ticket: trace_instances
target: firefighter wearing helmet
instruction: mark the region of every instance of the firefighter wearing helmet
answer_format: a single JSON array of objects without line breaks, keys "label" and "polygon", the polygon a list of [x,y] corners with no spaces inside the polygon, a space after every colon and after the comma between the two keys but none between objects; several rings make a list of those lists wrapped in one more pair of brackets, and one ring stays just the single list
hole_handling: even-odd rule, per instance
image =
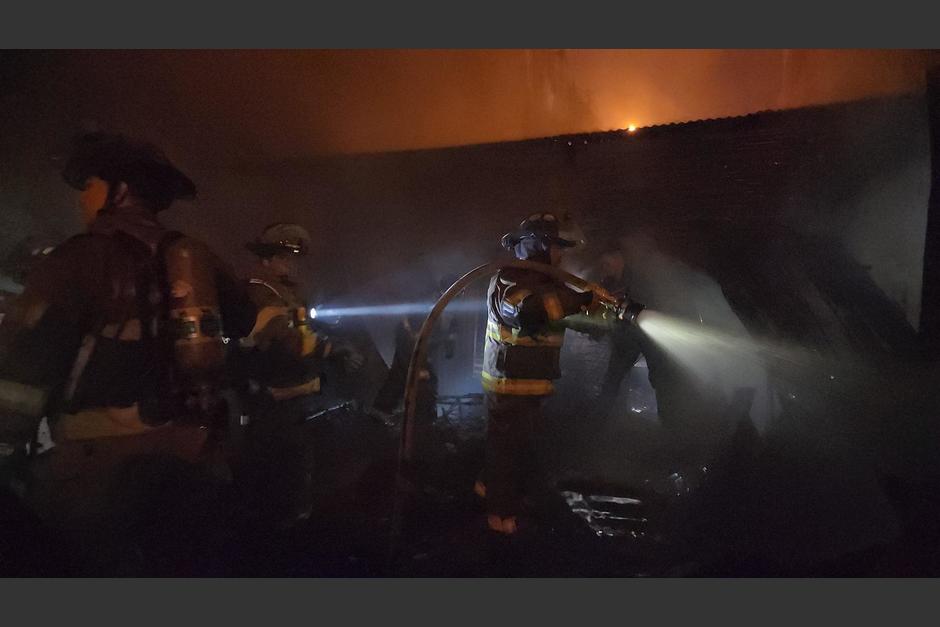
[{"label": "firefighter wearing helmet", "polygon": [[[559,361],[564,334],[564,317],[584,311],[593,311],[613,298],[599,285],[590,291],[578,292],[537,271],[508,268],[497,273],[491,280],[487,296],[488,317],[485,340],[482,379],[487,419],[487,432],[484,471],[474,490],[485,498],[488,527],[494,531],[506,534],[515,533],[524,495],[523,488],[539,475],[535,467],[534,434],[541,420],[541,402],[553,392],[553,380],[561,376]],[[565,251],[583,242],[581,231],[570,216],[538,212],[526,218],[516,230],[502,237],[502,245],[519,259],[558,266]]]},{"label": "firefighter wearing helmet", "polygon": [[239,310],[242,326],[254,316],[235,276],[204,244],[162,227],[157,215],[177,200],[195,197],[195,185],[153,145],[114,134],[92,133],[77,138],[62,173],[66,182],[78,192],[78,204],[87,230],[52,250],[29,275],[22,295],[0,329],[0,374],[3,390],[17,390],[34,400],[5,415],[18,415],[20,436],[28,438],[42,416],[49,416],[56,447],[33,460],[29,501],[39,515],[82,550],[93,563],[109,554],[105,546],[121,540],[137,543],[132,534],[162,533],[180,521],[163,518],[126,509],[130,502],[146,507],[156,496],[131,469],[146,466],[151,479],[181,462],[195,469],[208,453],[207,428],[224,410],[217,395],[222,369],[221,336],[223,310],[229,334],[239,334]]},{"label": "firefighter wearing helmet", "polygon": [[322,373],[327,359],[339,359],[348,371],[355,371],[362,363],[362,357],[350,346],[314,330],[309,319],[308,305],[299,294],[296,279],[299,261],[309,253],[311,239],[309,233],[298,224],[278,223],[265,228],[260,237],[245,246],[259,258],[249,278],[247,289],[255,305],[257,316],[251,332],[240,341],[242,373],[246,383],[248,418],[246,468],[248,494],[263,521],[282,527],[290,526],[309,517],[313,507],[313,444],[303,426],[305,417],[314,413],[318,406]]}]

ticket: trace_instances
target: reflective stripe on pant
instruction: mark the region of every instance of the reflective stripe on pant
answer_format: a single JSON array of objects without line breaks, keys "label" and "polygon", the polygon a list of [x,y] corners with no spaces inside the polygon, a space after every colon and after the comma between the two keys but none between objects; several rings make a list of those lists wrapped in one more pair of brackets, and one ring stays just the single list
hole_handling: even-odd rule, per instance
[{"label": "reflective stripe on pant", "polygon": [[508,395],[513,395],[543,397],[549,395],[554,391],[553,382],[548,379],[513,379],[495,376],[483,370],[482,375],[482,385],[487,394],[493,394],[497,396]]},{"label": "reflective stripe on pant", "polygon": [[484,467],[482,478],[486,486],[486,513],[507,516],[517,515],[520,511],[525,488],[541,478],[535,443],[535,434],[541,423],[541,405],[544,397],[505,395],[486,392],[485,397],[487,420],[487,435]]}]

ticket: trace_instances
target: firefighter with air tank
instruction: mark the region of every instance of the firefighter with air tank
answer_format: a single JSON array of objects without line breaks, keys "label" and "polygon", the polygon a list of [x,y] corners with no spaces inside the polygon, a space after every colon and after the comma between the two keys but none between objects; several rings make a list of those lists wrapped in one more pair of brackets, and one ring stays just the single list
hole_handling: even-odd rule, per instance
[{"label": "firefighter with air tank", "polygon": [[[187,479],[208,479],[201,470],[214,441],[210,433],[225,420],[222,320],[229,335],[244,333],[255,312],[235,275],[204,244],[162,226],[157,215],[178,199],[194,198],[197,188],[156,146],[119,135],[92,132],[77,139],[62,175],[76,191],[86,231],[57,247],[30,273],[23,293],[0,329],[0,402],[6,438],[31,439],[42,416],[50,416],[56,447],[32,460],[28,503],[50,525],[72,541],[86,559],[111,573],[117,566],[106,559],[125,560],[140,552],[126,548],[149,532],[182,539],[193,531],[184,528],[205,502],[182,504],[190,490],[173,491],[170,486],[192,485]],[[104,549],[120,545],[119,556]]]}]

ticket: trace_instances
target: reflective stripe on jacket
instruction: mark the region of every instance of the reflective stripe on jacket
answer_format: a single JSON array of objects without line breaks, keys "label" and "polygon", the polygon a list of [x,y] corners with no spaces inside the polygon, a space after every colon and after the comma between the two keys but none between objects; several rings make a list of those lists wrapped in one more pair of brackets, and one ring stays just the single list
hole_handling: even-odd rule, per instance
[{"label": "reflective stripe on jacket", "polygon": [[243,352],[246,375],[251,379],[266,387],[290,390],[309,390],[319,385],[318,376],[322,369],[322,361],[332,353],[332,345],[329,339],[317,333],[311,328],[307,315],[306,305],[288,284],[268,274],[263,267],[258,269],[255,276],[249,280],[247,290],[258,312],[253,329],[238,343]]},{"label": "reflective stripe on jacket", "polygon": [[484,389],[495,393],[515,395],[547,395],[553,392],[552,380],[561,377],[559,361],[565,331],[561,319],[579,311],[590,302],[591,294],[578,292],[557,283],[539,272],[506,268],[491,279],[487,297],[488,317],[484,348],[484,359],[482,379]]}]

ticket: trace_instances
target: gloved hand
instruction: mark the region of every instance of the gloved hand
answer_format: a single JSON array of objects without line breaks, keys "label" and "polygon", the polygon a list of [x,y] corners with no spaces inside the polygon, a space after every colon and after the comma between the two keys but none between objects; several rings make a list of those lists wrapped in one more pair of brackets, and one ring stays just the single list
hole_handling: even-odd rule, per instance
[{"label": "gloved hand", "polygon": [[617,300],[610,292],[601,286],[593,283],[590,288],[592,299],[587,308],[588,313],[594,313],[606,305],[611,305],[616,304]]}]

